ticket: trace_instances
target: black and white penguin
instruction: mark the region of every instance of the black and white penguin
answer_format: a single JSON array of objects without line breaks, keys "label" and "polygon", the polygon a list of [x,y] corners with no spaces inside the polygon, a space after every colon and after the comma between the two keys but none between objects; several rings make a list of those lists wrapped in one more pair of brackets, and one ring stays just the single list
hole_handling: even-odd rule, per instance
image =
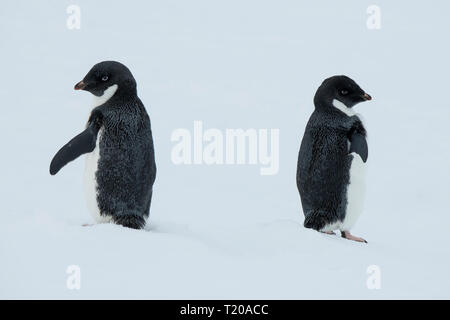
[{"label": "black and white penguin", "polygon": [[85,193],[88,207],[96,222],[111,222],[132,228],[139,229],[144,227],[149,214],[153,186],[156,175],[156,168],[153,141],[150,120],[143,104],[137,95],[136,81],[128,68],[119,62],[111,61],[104,61],[93,66],[84,79],[76,84],[74,89],[87,91],[94,95],[94,103],[85,130],[62,147],[54,157],[50,166],[50,174],[54,175],[69,162],[83,154],[87,154],[84,179],[85,185]]},{"label": "black and white penguin", "polygon": [[368,156],[368,147],[366,139],[366,130],[361,119],[352,108],[358,103],[373,99],[366,93],[351,79],[345,76],[334,76],[325,80],[318,89],[314,98],[315,109],[308,122],[301,144],[298,158],[297,173],[297,184],[305,217],[304,227],[330,234],[334,234],[333,230],[340,230],[342,237],[361,242],[367,242],[363,239],[353,236],[350,232],[362,211],[365,189],[365,172]]}]

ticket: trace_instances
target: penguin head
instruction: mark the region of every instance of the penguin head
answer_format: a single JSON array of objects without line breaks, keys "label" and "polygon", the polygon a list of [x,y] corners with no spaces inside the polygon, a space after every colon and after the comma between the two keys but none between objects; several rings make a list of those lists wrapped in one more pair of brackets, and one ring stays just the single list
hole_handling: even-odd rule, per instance
[{"label": "penguin head", "polygon": [[317,91],[314,98],[314,102],[316,106],[330,105],[334,104],[335,99],[343,104],[348,108],[351,108],[360,102],[367,101],[372,99],[370,95],[364,92],[355,81],[348,77],[343,75],[335,76],[325,79]]},{"label": "penguin head", "polygon": [[128,68],[124,65],[115,61],[103,61],[93,66],[83,79],[74,86],[74,90],[84,90],[89,92],[98,97],[100,97],[109,92],[113,94],[118,91],[123,93],[136,94],[136,81]]}]

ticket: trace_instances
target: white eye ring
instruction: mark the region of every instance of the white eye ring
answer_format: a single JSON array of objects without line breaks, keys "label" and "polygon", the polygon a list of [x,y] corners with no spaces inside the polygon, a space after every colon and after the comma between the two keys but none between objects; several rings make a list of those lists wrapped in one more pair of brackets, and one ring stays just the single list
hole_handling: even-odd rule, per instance
[{"label": "white eye ring", "polygon": [[105,74],[102,78],[102,81],[107,81],[108,80],[108,76],[106,75]]},{"label": "white eye ring", "polygon": [[344,89],[342,90],[341,91],[342,96],[343,95],[347,95],[348,93],[348,91]]}]

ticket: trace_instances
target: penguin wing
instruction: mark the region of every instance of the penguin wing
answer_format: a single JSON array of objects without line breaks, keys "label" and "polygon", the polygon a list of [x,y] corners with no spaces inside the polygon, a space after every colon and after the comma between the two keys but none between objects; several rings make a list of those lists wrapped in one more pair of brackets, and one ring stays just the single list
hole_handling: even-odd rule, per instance
[{"label": "penguin wing", "polygon": [[351,136],[350,139],[350,148],[349,153],[355,152],[360,155],[360,156],[364,163],[367,161],[368,157],[368,145],[366,140],[365,135],[355,130]]},{"label": "penguin wing", "polygon": [[76,136],[72,139],[64,146],[59,150],[53,158],[50,165],[50,175],[55,175],[63,167],[69,162],[74,160],[81,155],[87,153],[91,152],[95,149],[97,137],[99,131],[101,126],[101,114],[93,113],[89,119],[87,127],[83,132]]}]

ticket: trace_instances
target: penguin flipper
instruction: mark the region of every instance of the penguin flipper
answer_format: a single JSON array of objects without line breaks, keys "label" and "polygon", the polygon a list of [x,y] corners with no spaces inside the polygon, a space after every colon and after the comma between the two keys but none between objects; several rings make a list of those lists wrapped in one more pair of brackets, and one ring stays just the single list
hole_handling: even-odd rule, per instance
[{"label": "penguin flipper", "polygon": [[365,136],[361,133],[355,130],[351,136],[350,139],[350,144],[351,142],[349,153],[355,152],[355,153],[359,154],[364,163],[367,161],[368,157],[368,147],[367,142]]},{"label": "penguin flipper", "polygon": [[59,150],[53,158],[50,165],[50,174],[55,175],[63,167],[69,162],[73,161],[81,155],[87,153],[91,152],[95,149],[97,137],[99,131],[101,126],[101,117],[96,114],[92,114],[88,122],[88,126],[83,132],[76,136],[72,139],[64,146]]}]

